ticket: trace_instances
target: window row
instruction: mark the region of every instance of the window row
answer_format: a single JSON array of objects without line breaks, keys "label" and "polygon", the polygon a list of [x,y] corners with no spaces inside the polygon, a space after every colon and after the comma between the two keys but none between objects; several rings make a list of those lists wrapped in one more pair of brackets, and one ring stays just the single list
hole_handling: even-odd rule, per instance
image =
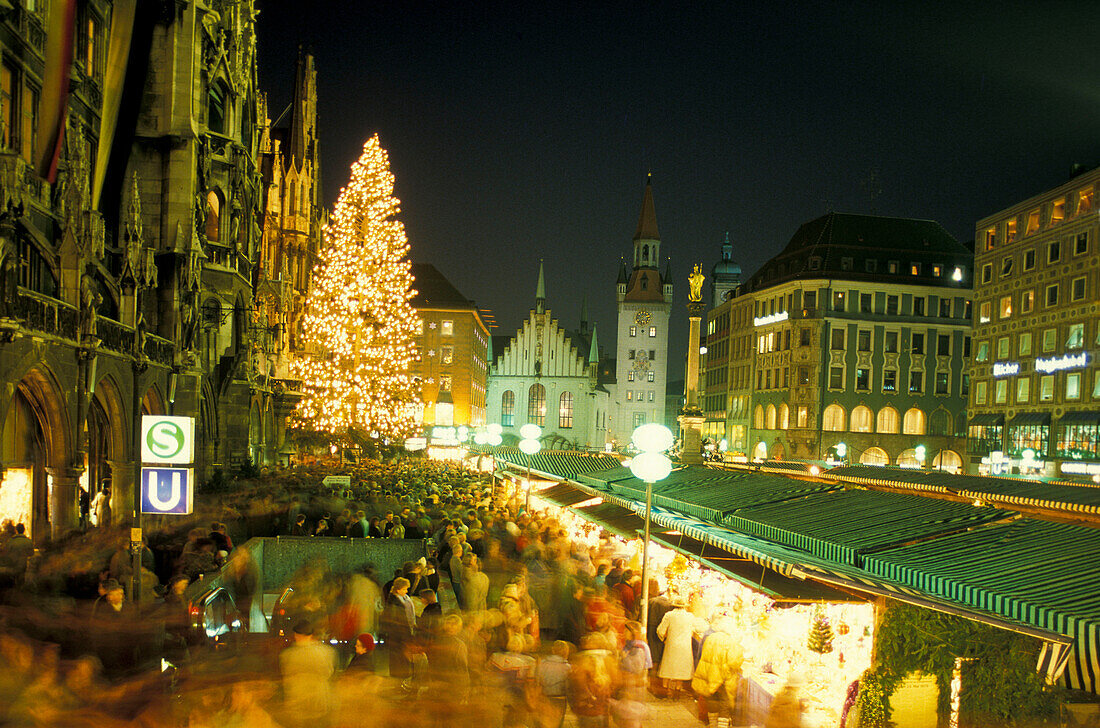
[{"label": "window row", "polygon": [[1001,424],[991,425],[970,425],[968,433],[968,450],[975,455],[986,455],[997,450],[1006,453],[1011,457],[1020,457],[1025,450],[1032,450],[1036,459],[1044,459],[1051,456],[1066,459],[1091,461],[1100,460],[1100,425],[1089,423],[1058,424],[1054,426],[1055,434],[1051,436],[1052,425],[1047,424],[1007,425]]},{"label": "window row", "polygon": [[[869,329],[858,329],[853,337],[846,328],[834,328],[830,334],[830,350],[841,351],[853,348],[857,351],[872,352],[873,332]],[[936,334],[934,339],[936,356],[950,356],[952,352],[952,334]],[[884,331],[882,342],[882,351],[886,353],[899,353],[899,331]],[[925,354],[926,333],[913,332],[910,337],[910,354]],[[963,337],[963,357],[969,357],[970,337]]]},{"label": "window row", "polygon": [[[843,391],[850,388],[857,392],[870,392],[873,388],[873,367],[854,367],[854,381],[849,381],[846,376],[846,366],[830,366],[829,371],[828,390]],[[884,368],[882,372],[881,391],[886,394],[895,394],[899,392],[899,387],[906,384],[903,379],[899,385],[899,371],[892,368]],[[951,395],[951,377],[949,371],[936,371],[933,376],[934,382],[933,393],[939,395]],[[925,374],[923,370],[915,369],[909,371],[907,390],[909,394],[923,394],[925,390]],[[964,391],[960,393],[965,396],[968,379],[964,374],[963,383]]]},{"label": "window row", "polygon": [[[993,261],[982,266],[981,282],[985,284],[993,281],[996,272],[1000,278],[1006,278],[1016,272],[1017,261],[1021,266],[1020,272],[1028,272],[1035,269],[1039,257],[1036,249],[1022,251],[1018,258],[1014,255],[1002,257],[995,270]],[[1062,262],[1068,254],[1074,257],[1084,255],[1089,252],[1089,235],[1087,231],[1078,234],[1065,241],[1060,239],[1047,242],[1044,253],[1041,257],[1046,264],[1050,265]]]},{"label": "window row", "polygon": [[[843,406],[834,403],[826,407],[822,414],[822,431],[846,431],[867,433],[874,432],[889,434],[899,434],[899,412],[891,406],[883,407],[876,415],[868,406],[860,405],[852,409],[850,416]],[[901,418],[901,434],[912,435],[926,435],[926,418],[924,412],[918,408],[909,408]],[[939,409],[935,414],[936,422],[935,431],[930,434],[951,435],[951,414]]]},{"label": "window row", "polygon": [[1029,210],[1026,214],[1010,218],[1003,222],[985,229],[981,236],[985,251],[992,250],[1000,245],[1012,243],[1017,239],[1022,227],[1024,236],[1034,234],[1042,229],[1056,226],[1068,217],[1091,212],[1094,208],[1094,187],[1087,187],[1067,196],[1060,197]]},{"label": "window row", "polygon": [[[546,426],[547,403],[545,387],[537,383],[530,386],[528,393],[528,411],[527,422],[542,427]],[[558,429],[568,429],[573,427],[574,409],[574,394],[570,392],[563,392],[560,396],[558,402]],[[501,425],[505,427],[515,427],[515,392],[506,389],[501,396]]]},{"label": "window row", "polygon": [[1037,295],[1042,297],[1039,300],[1046,309],[1070,302],[1080,302],[1086,300],[1089,288],[1087,277],[1083,275],[1071,279],[1068,285],[1063,283],[1052,283],[1038,290],[1034,288],[1023,291],[1019,294],[1008,294],[993,300],[982,301],[979,306],[978,324],[984,324],[992,321],[995,305],[998,320],[1010,319],[1015,314],[1025,315],[1034,312],[1037,308]]},{"label": "window row", "polygon": [[[637,337],[638,333],[639,327],[635,325],[631,325],[629,328],[629,335],[632,337]],[[657,337],[657,328],[651,325],[648,329],[648,336],[652,338]],[[641,327],[643,335],[646,333],[646,327]]]},{"label": "window row", "polygon": [[[636,380],[641,381],[642,372],[636,372],[633,370],[627,371],[627,382],[633,382]],[[655,382],[655,374],[652,370],[645,372],[645,381],[650,382]]]},{"label": "window row", "polygon": [[625,400],[629,402],[655,402],[655,392],[651,390],[647,391],[643,390],[625,390]]},{"label": "window row", "polygon": [[[1018,377],[974,382],[974,405],[1017,403],[1021,404],[1030,404],[1037,400],[1033,376]],[[1087,373],[1079,372],[1069,372],[1062,374],[1047,374],[1038,376],[1037,401],[1041,403],[1059,401],[1081,401],[1084,397],[1084,392],[1087,387]],[[1091,397],[1092,401],[1100,401],[1100,370],[1093,374],[1093,383]],[[1059,399],[1059,378],[1061,383]]]},{"label": "window row", "polygon": [[[454,324],[453,320],[442,320],[439,326],[441,335],[446,336],[454,336]],[[424,321],[420,319],[417,330],[416,335],[424,335]],[[428,325],[431,330],[436,328],[435,322],[432,322]]]},{"label": "window row", "polygon": [[[1015,356],[1026,356],[1036,353],[1051,353],[1059,350],[1059,343],[1065,349],[1072,350],[1084,348],[1086,336],[1086,325],[1083,321],[1066,325],[1063,336],[1059,337],[1059,327],[1045,328],[1039,335],[1039,341],[1035,342],[1033,332],[1025,331],[1015,335],[1016,347],[1012,346],[1012,336],[1008,335],[978,342],[975,348],[975,362],[989,362],[991,355],[997,360],[1003,360]],[[1097,325],[1096,342],[1100,345],[1100,325]]]}]

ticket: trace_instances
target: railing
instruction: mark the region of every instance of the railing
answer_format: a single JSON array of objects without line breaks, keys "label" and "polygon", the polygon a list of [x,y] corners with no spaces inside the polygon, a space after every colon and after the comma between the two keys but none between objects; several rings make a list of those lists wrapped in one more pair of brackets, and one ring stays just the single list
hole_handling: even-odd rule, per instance
[{"label": "railing", "polygon": [[77,341],[79,337],[79,315],[76,309],[62,302],[27,291],[20,291],[14,302],[13,309],[14,318],[22,320],[24,327],[30,330]]},{"label": "railing", "polygon": [[144,353],[153,362],[167,366],[171,366],[174,364],[175,346],[172,342],[158,336],[150,335],[146,337],[144,348]]},{"label": "railing", "polygon": [[100,318],[97,323],[96,334],[100,339],[100,345],[106,349],[122,353],[128,353],[132,351],[134,335],[132,329],[112,320]]}]

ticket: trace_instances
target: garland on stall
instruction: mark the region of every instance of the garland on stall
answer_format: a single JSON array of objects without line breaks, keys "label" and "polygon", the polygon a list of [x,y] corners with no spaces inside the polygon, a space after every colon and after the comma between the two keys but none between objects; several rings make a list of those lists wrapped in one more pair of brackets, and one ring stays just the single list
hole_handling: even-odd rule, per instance
[{"label": "garland on stall", "polygon": [[890,714],[889,696],[905,676],[915,671],[936,676],[939,692],[939,713],[945,722],[950,709],[951,681],[956,657],[969,659],[963,671],[960,725],[968,726],[1006,726],[1027,725],[1056,717],[1063,689],[1046,685],[1035,668],[1041,643],[1036,639],[962,618],[895,602],[885,612],[876,632],[877,664],[863,675],[858,702],[861,728],[883,728]]}]

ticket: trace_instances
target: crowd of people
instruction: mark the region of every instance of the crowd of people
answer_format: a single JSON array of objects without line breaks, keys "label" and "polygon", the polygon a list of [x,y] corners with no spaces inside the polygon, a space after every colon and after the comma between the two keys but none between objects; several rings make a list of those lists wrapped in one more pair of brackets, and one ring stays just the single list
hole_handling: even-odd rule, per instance
[{"label": "crowd of people", "polygon": [[[306,563],[292,578],[284,631],[241,649],[248,655],[215,669],[190,627],[185,592],[189,581],[220,570],[247,625],[259,578],[245,550],[233,547],[234,522],[189,531],[183,547],[169,559],[142,556],[141,604],[132,604],[133,560],[122,546],[106,561],[85,626],[93,637],[88,651],[31,639],[10,621],[0,648],[0,707],[0,724],[53,726],[58,719],[139,725],[430,726],[468,725],[554,727],[643,726],[654,700],[690,701],[701,723],[727,723],[735,716],[742,652],[733,621],[706,614],[703,601],[688,594],[664,593],[655,579],[647,585],[610,538],[593,547],[571,539],[563,525],[546,513],[524,511],[522,500],[495,487],[486,476],[452,465],[407,459],[397,463],[366,462],[351,471],[352,485],[336,493],[318,486],[319,479],[286,487],[271,526],[280,534],[325,538],[427,539],[427,555],[384,577],[370,567],[339,574],[323,561]],[[114,623],[135,631],[137,623],[155,624],[161,652],[186,669],[167,673],[144,670],[137,653],[143,639],[125,639]],[[768,726],[799,726],[797,689],[793,684],[776,697]],[[640,623],[643,600],[648,602],[648,624]]]}]

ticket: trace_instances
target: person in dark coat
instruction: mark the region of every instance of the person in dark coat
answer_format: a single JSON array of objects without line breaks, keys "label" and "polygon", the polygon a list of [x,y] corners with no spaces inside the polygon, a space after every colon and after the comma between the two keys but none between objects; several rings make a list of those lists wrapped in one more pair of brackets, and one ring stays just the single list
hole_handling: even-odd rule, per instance
[{"label": "person in dark coat", "polygon": [[[661,593],[657,579],[650,579],[648,592],[649,600],[647,620],[647,643],[650,649],[653,665],[660,665],[664,651],[664,641],[657,635],[657,629],[666,614],[672,610],[672,604],[668,597]],[[661,684],[655,674],[651,674],[651,685],[655,687]],[[651,669],[650,673],[655,673],[655,669]]]}]

